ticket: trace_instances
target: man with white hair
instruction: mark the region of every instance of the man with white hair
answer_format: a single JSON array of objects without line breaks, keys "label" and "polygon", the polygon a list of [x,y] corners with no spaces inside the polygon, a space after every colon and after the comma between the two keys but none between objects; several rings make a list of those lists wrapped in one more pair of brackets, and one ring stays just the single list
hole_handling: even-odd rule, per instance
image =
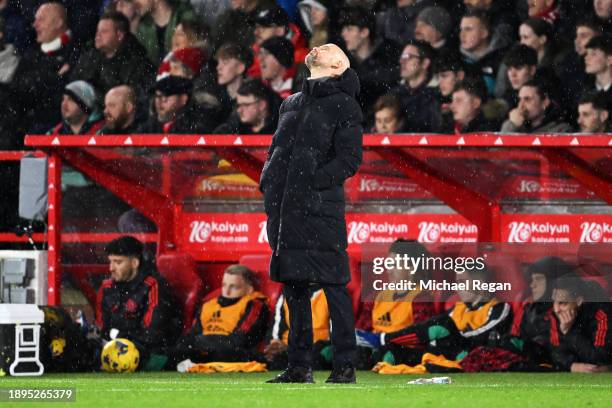
[{"label": "man with white hair", "polygon": [[327,383],[356,383],[354,361],[356,348],[354,332],[354,317],[351,299],[346,286],[350,279],[345,218],[344,181],[357,171],[362,159],[362,112],[356,99],[359,89],[359,81],[346,56],[336,44],[326,44],[312,49],[304,60],[312,76],[303,82],[302,91],[288,97],[280,107],[279,122],[260,181],[260,188],[264,195],[264,204],[267,216],[267,233],[273,253],[270,265],[270,279],[284,283],[283,293],[288,305],[291,322],[288,340],[288,367],[269,383],[312,383],[312,321],[310,301],[310,286],[315,283],[322,288],[327,298],[332,325],[333,369]]},{"label": "man with white hair", "polygon": [[16,71],[12,86],[15,91],[15,99],[20,105],[18,112],[22,120],[24,130],[34,133],[45,132],[59,120],[58,109],[61,101],[64,88],[68,83],[69,74],[78,57],[68,25],[66,8],[62,4],[55,2],[45,2],[37,9],[33,25],[36,35],[38,46],[25,53]]}]

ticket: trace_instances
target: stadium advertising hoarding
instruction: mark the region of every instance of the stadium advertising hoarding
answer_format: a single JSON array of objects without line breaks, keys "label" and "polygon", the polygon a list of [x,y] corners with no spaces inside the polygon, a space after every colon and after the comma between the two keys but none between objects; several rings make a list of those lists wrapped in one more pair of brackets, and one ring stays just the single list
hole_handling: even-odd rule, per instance
[{"label": "stadium advertising hoarding", "polygon": [[[362,244],[389,243],[400,237],[426,243],[473,243],[477,241],[478,228],[459,215],[451,214],[381,214],[354,213],[346,215],[349,252],[359,252]],[[266,218],[264,213],[185,213],[178,225],[183,247],[196,256],[205,256],[204,247],[209,251],[218,252],[227,251],[229,244],[235,252],[252,252],[259,253],[269,251],[265,224]],[[612,226],[609,215],[543,215],[514,214],[501,216],[503,240],[510,243],[612,243]]]}]

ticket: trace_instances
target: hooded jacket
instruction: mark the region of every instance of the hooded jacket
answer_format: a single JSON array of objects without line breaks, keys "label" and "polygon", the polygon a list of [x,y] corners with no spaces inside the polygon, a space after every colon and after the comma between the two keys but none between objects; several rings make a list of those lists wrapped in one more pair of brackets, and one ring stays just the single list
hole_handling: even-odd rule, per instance
[{"label": "hooded jacket", "polygon": [[345,218],[345,202],[343,184],[346,179],[356,173],[362,158],[362,114],[356,99],[359,89],[359,81],[355,71],[349,68],[338,78],[329,77],[304,81],[302,91],[292,95],[284,101],[280,108],[279,121],[260,180],[260,188],[264,195],[264,207],[268,217],[267,226],[268,240],[274,252],[271,260],[270,275],[273,280],[283,282],[311,282],[327,284],[346,284],[350,278],[348,259],[346,251],[347,241]]}]

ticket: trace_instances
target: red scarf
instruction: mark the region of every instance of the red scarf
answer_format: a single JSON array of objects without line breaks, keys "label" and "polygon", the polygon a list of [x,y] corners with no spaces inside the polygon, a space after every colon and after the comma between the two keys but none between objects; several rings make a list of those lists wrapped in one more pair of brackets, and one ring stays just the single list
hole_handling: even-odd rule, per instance
[{"label": "red scarf", "polygon": [[546,9],[534,16],[534,18],[542,19],[554,26],[554,22],[559,18],[560,14],[559,6],[558,6],[555,1],[550,7]]},{"label": "red scarf", "polygon": [[58,37],[50,42],[41,44],[41,51],[47,55],[54,55],[58,51],[65,47],[71,40],[71,34],[70,30],[67,30]]}]

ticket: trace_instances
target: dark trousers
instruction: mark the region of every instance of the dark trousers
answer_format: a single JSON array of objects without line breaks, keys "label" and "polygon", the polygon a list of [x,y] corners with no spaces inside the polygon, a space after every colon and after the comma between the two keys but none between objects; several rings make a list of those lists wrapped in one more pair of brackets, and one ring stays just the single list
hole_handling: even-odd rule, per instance
[{"label": "dark trousers", "polygon": [[[284,283],[283,293],[288,305],[290,326],[288,341],[288,366],[311,367],[313,342],[312,327],[312,313],[311,309],[309,283]],[[354,316],[351,298],[345,285],[321,285],[326,297],[331,321],[331,341],[333,349],[333,368],[340,368],[346,365],[353,365],[356,351]]]}]

